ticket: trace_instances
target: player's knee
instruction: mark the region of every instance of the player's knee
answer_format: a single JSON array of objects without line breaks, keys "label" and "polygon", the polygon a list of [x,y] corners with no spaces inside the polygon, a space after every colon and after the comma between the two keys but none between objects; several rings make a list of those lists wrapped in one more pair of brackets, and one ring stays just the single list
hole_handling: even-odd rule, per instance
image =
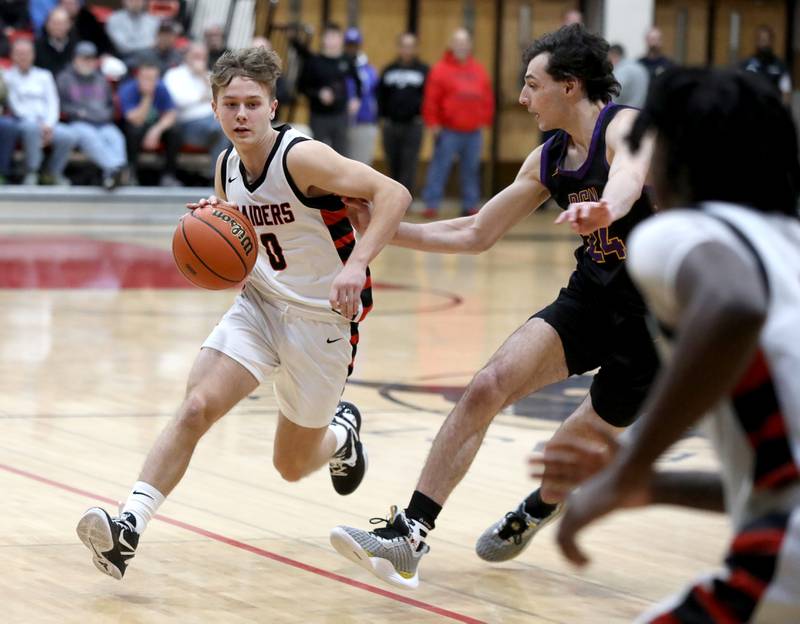
[{"label": "player's knee", "polygon": [[496,368],[491,366],[487,366],[476,374],[473,380],[468,386],[465,399],[467,404],[480,408],[491,408],[495,410],[500,409],[506,397],[506,393],[503,389],[501,379]]},{"label": "player's knee", "polygon": [[199,436],[203,435],[210,427],[213,422],[213,417],[206,398],[197,393],[190,393],[186,398],[183,403],[177,418],[178,424],[182,429],[193,432]]},{"label": "player's knee", "polygon": [[283,479],[288,482],[296,482],[303,478],[307,472],[304,466],[291,457],[277,456],[273,456],[273,464]]}]

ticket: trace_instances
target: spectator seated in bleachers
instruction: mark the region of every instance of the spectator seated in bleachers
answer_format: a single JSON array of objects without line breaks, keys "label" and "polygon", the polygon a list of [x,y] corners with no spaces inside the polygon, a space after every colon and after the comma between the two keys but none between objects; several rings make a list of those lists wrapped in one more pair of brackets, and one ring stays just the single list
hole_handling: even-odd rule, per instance
[{"label": "spectator seated in bleachers", "polygon": [[129,68],[135,67],[139,54],[154,47],[160,20],[146,11],[146,0],[123,0],[123,8],[111,14],[106,24],[106,31],[121,58]]},{"label": "spectator seated in bleachers", "polygon": [[36,184],[38,173],[43,161],[43,148],[51,145],[52,151],[42,175],[41,181],[62,185],[70,183],[63,175],[69,156],[78,139],[68,126],[59,122],[59,98],[53,75],[49,71],[34,66],[34,45],[30,39],[16,39],[11,50],[13,66],[4,74],[9,93],[9,105],[22,139],[25,164],[24,184]]},{"label": "spectator seated in bleachers", "polygon": [[85,6],[84,0],[60,0],[59,5],[67,11],[73,23],[73,33],[75,41],[90,41],[95,44],[100,55],[116,55],[117,53],[103,25],[89,8]]},{"label": "spectator seated in bleachers", "polygon": [[203,33],[204,41],[208,51],[208,70],[212,69],[218,58],[228,50],[225,41],[225,34],[223,26],[219,24],[210,24],[205,28]]},{"label": "spectator seated in bleachers", "polygon": [[181,64],[183,60],[183,56],[177,48],[178,39],[180,34],[180,27],[177,23],[170,20],[163,20],[159,26],[155,45],[147,54],[142,53],[150,63],[154,60],[158,63],[161,75],[165,74],[168,70]]},{"label": "spectator seated in bleachers", "polygon": [[128,159],[132,184],[138,183],[138,163],[141,150],[156,151],[163,142],[165,153],[165,161],[160,181],[160,186],[180,186],[176,174],[176,164],[181,142],[180,135],[175,125],[177,117],[175,105],[166,87],[160,77],[158,62],[144,58],[140,63],[135,76],[121,85],[118,91],[119,102],[124,116]]},{"label": "spectator seated in bleachers", "polygon": [[51,72],[54,76],[59,74],[71,61],[74,53],[74,48],[77,42],[72,26],[71,18],[64,8],[56,6],[49,14],[45,23],[43,32],[36,38],[35,49],[36,65]]},{"label": "spectator seated in bleachers", "polygon": [[14,119],[7,114],[6,110],[8,91],[5,82],[0,74],[0,186],[7,183],[11,173],[11,164],[14,149],[19,136],[19,131]]},{"label": "spectator seated in bleachers", "polygon": [[14,31],[32,31],[28,6],[28,0],[4,0],[0,2],[0,57],[8,57],[11,45],[11,36]]},{"label": "spectator seated in bleachers", "polygon": [[122,182],[127,162],[125,138],[121,131],[113,122],[114,110],[111,87],[99,69],[97,48],[92,42],[84,41],[76,44],[74,62],[59,75],[57,81],[61,102],[62,116],[77,137],[77,146],[102,172],[102,183],[106,189],[111,190]]},{"label": "spectator seated in bleachers", "polygon": [[228,142],[211,108],[211,90],[207,68],[208,54],[206,46],[199,42],[193,42],[186,48],[184,64],[165,72],[164,81],[171,96],[177,107],[177,118],[182,144],[207,149],[210,159],[209,170],[212,180],[218,154],[228,147]]}]

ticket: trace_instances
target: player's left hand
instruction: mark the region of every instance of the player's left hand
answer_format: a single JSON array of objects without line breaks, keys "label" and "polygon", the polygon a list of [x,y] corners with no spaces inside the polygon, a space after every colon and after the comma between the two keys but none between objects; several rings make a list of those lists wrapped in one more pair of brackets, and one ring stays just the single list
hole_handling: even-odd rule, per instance
[{"label": "player's left hand", "polygon": [[366,267],[348,261],[334,280],[332,284],[329,298],[332,309],[349,320],[354,320],[359,309],[361,292],[366,280]]},{"label": "player's left hand", "polygon": [[555,220],[556,224],[568,222],[573,230],[578,234],[586,236],[601,228],[610,226],[613,221],[613,216],[610,206],[606,200],[602,199],[600,201],[594,202],[585,202],[571,203],[566,210],[561,213]]}]

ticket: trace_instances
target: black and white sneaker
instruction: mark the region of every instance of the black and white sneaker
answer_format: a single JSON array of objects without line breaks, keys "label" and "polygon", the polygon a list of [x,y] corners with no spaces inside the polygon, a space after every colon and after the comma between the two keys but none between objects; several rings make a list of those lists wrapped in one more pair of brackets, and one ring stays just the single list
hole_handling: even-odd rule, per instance
[{"label": "black and white sneaker", "polygon": [[140,535],[135,531],[136,521],[134,515],[125,512],[118,517],[112,517],[104,510],[96,506],[87,510],[81,518],[77,526],[76,531],[83,544],[93,552],[93,561],[98,570],[120,581],[125,574],[129,561],[134,557]]},{"label": "black and white sneaker", "polygon": [[347,439],[341,448],[334,454],[329,463],[329,469],[334,489],[341,495],[348,495],[357,489],[364,477],[368,464],[367,453],[359,437],[361,422],[361,416],[359,410],[352,403],[340,401],[333,418],[334,424],[345,427],[348,431]]},{"label": "black and white sneaker", "polygon": [[370,520],[370,524],[386,523],[386,527],[368,531],[346,526],[338,526],[331,529],[330,542],[340,554],[364,568],[382,580],[396,587],[404,589],[416,589],[419,584],[418,566],[422,556],[429,552],[430,548],[424,541],[429,532],[422,524],[406,517],[396,506],[391,506],[389,519],[375,518]]},{"label": "black and white sneaker", "polygon": [[534,536],[542,529],[558,518],[564,510],[564,504],[560,503],[548,514],[542,518],[533,517],[525,511],[524,500],[516,509],[505,514],[502,518],[486,529],[476,542],[476,553],[481,559],[491,562],[501,562],[515,558],[525,550]]}]

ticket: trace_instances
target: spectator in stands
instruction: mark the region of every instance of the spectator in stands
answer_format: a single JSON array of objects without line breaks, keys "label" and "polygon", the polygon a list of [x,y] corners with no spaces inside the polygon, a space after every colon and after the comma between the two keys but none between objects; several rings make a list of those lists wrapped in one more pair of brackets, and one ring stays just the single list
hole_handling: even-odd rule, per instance
[{"label": "spectator in stands", "polygon": [[379,114],[383,121],[383,146],[391,177],[401,183],[413,194],[419,153],[423,132],[421,111],[425,83],[429,67],[417,58],[417,37],[411,33],[404,33],[398,38],[397,59],[383,70],[378,91]]},{"label": "spectator in stands", "polygon": [[96,46],[89,41],[82,41],[76,45],[73,63],[59,75],[57,81],[61,102],[62,115],[77,137],[77,146],[102,172],[102,184],[106,189],[111,190],[121,183],[127,162],[126,154],[125,137],[113,121],[114,111],[111,87],[99,70],[98,53]]},{"label": "spectator in stands", "polygon": [[111,14],[106,24],[106,31],[121,58],[130,67],[135,67],[138,55],[144,51],[154,47],[160,20],[156,17],[146,12],[146,0],[123,0],[123,8]]},{"label": "spectator in stands", "polygon": [[583,15],[581,11],[576,9],[572,9],[564,12],[562,19],[562,25],[565,26],[575,24],[583,24]]},{"label": "spectator in stands", "polygon": [[434,151],[429,165],[426,185],[422,195],[426,205],[425,216],[431,218],[436,217],[454,159],[458,156],[462,201],[462,214],[473,214],[478,210],[480,197],[480,160],[482,148],[481,128],[491,125],[494,114],[494,100],[490,80],[485,69],[472,55],[472,38],[469,32],[462,28],[452,35],[448,49],[442,59],[435,64],[429,74],[425,89],[423,104],[423,116],[426,124],[432,131],[435,142]]},{"label": "spectator in stands", "polygon": [[40,181],[62,185],[70,183],[63,175],[69,156],[76,143],[76,137],[69,127],[59,122],[59,98],[53,75],[48,71],[34,66],[34,43],[28,39],[17,39],[13,44],[11,54],[13,65],[4,75],[9,92],[8,102],[22,139],[25,163],[24,184],[36,184],[43,159],[43,148],[51,145],[52,151]]},{"label": "spectator in stands", "polygon": [[[298,83],[299,91],[308,97],[310,106],[310,125],[314,138],[327,144],[342,155],[347,153],[347,134],[349,110],[356,111],[361,95],[361,84],[353,61],[344,55],[344,44],[342,31],[337,24],[328,24],[322,34],[321,54],[312,54],[305,47],[294,42],[296,48],[304,60],[303,67]],[[351,78],[356,86],[356,96],[352,100],[348,97],[347,78]]]},{"label": "spectator in stands", "polygon": [[[374,158],[378,128],[378,116],[377,91],[380,78],[377,70],[369,61],[365,53],[361,50],[362,36],[358,28],[352,27],[345,32],[345,54],[353,60],[361,87],[361,96],[358,107],[355,111],[351,113],[350,125],[348,129],[348,150],[345,156],[371,166]],[[352,101],[356,99],[356,87],[353,81],[348,81],[348,94]]]},{"label": "spectator in stands", "polygon": [[31,30],[31,25],[28,7],[28,0],[2,0],[0,3],[0,56],[5,57],[9,56],[10,44],[10,36],[15,31],[20,31]]},{"label": "spectator in stands", "polygon": [[223,26],[219,24],[211,24],[205,28],[203,35],[205,44],[208,51],[208,69],[210,70],[219,58],[227,49],[225,41],[225,34]]},{"label": "spectator in stands", "polygon": [[662,54],[662,43],[663,39],[662,34],[659,28],[653,27],[647,32],[646,36],[647,54],[639,59],[639,63],[645,66],[649,74],[651,80],[670,67],[675,66],[674,62]]},{"label": "spectator in stands", "polygon": [[146,56],[148,61],[155,60],[158,64],[162,76],[170,69],[181,64],[183,60],[183,56],[176,46],[180,32],[180,27],[177,23],[170,20],[163,20],[159,26],[155,45],[151,53]]},{"label": "spectator in stands", "polygon": [[0,77],[0,185],[6,184],[11,174],[11,166],[13,153],[19,136],[19,130],[14,119],[7,114],[7,108],[8,90],[1,74]]},{"label": "spectator in stands", "polygon": [[780,94],[784,103],[788,106],[791,100],[792,86],[791,79],[787,67],[775,53],[773,49],[774,39],[774,32],[769,26],[763,25],[758,27],[756,34],[756,50],[754,55],[744,60],[741,64],[741,70],[755,73],[765,78]]},{"label": "spectator in stands", "polygon": [[95,44],[100,55],[116,55],[116,51],[106,32],[104,25],[100,23],[93,13],[85,5],[84,0],[60,0],[59,6],[65,9],[69,15],[72,21],[74,38],[77,41],[90,41]]},{"label": "spectator in stands", "polygon": [[[279,103],[278,111],[278,115],[295,99],[288,88],[286,76],[282,75],[277,78],[276,85],[276,94],[275,96]],[[273,50],[273,46],[268,38],[261,36],[256,36],[251,40],[250,47],[262,47],[268,50]]]},{"label": "spectator in stands", "polygon": [[155,60],[144,59],[137,68],[136,77],[130,79],[121,85],[118,91],[119,102],[124,118],[128,160],[132,184],[138,184],[138,164],[140,150],[156,151],[163,142],[165,153],[165,166],[161,169],[162,173],[160,181],[160,186],[180,186],[176,176],[177,158],[181,143],[180,136],[175,125],[177,118],[176,107],[161,77],[159,63]]},{"label": "spectator in stands", "polygon": [[614,68],[614,76],[620,84],[621,88],[619,95],[613,98],[615,103],[642,108],[645,102],[649,85],[649,74],[641,63],[626,58],[624,48],[619,44],[614,44],[609,47],[608,58]]},{"label": "spectator in stands", "polygon": [[28,9],[30,25],[35,35],[38,36],[43,32],[44,26],[48,16],[54,7],[58,4],[58,0],[29,0],[28,5]]},{"label": "spectator in stands", "polygon": [[36,66],[49,70],[55,77],[72,61],[74,49],[77,42],[74,33],[70,16],[64,8],[56,6],[49,14],[45,23],[44,32],[36,39],[35,48]]},{"label": "spectator in stands", "polygon": [[183,145],[206,148],[210,157],[210,173],[213,178],[217,155],[227,147],[228,142],[211,108],[211,89],[207,71],[208,53],[205,44],[195,41],[187,47],[183,64],[166,72],[164,82],[177,108],[177,123]]}]

